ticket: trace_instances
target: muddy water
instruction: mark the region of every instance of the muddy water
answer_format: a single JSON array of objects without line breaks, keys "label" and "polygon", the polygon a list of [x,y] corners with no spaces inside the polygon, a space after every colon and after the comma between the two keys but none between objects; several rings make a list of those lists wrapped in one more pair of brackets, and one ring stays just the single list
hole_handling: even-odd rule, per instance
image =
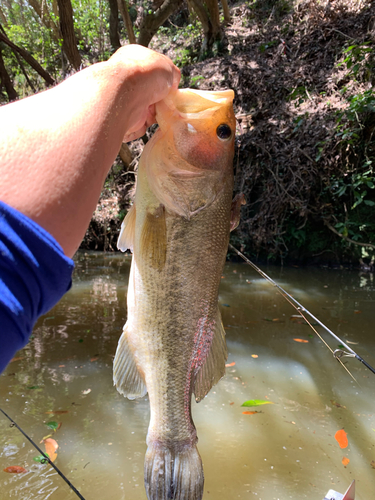
[{"label": "muddy water", "polygon": [[[227,335],[229,353],[227,375],[200,404],[193,404],[193,415],[198,431],[199,447],[205,470],[205,500],[255,499],[260,500],[322,500],[329,489],[344,493],[352,480],[356,479],[356,500],[375,499],[375,376],[355,360],[348,360],[347,365],[358,382],[354,382],[337,363],[324,345],[304,323],[289,318],[296,313],[286,301],[248,266],[227,264],[223,274],[219,300]],[[127,401],[112,386],[112,360],[126,315],[125,302],[130,260],[121,255],[81,254],[78,258],[73,288],[55,308],[39,321],[30,344],[19,353],[0,378],[0,406],[38,443],[51,432],[59,445],[56,464],[87,500],[145,500],[143,481],[143,461],[149,415],[148,400]],[[349,271],[267,268],[270,275],[340,336],[371,364],[375,366],[375,288],[372,275]],[[78,498],[50,466],[37,463],[32,459],[40,454],[0,413],[0,499],[60,500]],[[261,399],[275,403],[248,409],[240,406],[248,399]],[[339,429],[346,429],[349,445],[342,450],[334,436]],[[21,474],[7,474],[2,469],[12,465],[24,466],[28,472]],[[55,433],[45,423],[52,422],[63,424]],[[324,336],[334,350],[338,343]],[[342,462],[343,457],[350,460],[345,467]],[[245,410],[259,413],[242,414]]]}]

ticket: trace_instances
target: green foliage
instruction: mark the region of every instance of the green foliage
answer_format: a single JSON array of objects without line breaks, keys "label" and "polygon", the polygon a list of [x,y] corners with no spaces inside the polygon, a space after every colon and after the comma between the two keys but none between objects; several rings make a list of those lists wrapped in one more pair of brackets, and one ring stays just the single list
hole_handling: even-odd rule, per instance
[{"label": "green foliage", "polygon": [[204,77],[201,75],[198,75],[191,77],[190,82],[190,87],[193,88],[199,88],[201,82],[204,81]]},{"label": "green foliage", "polygon": [[375,125],[375,95],[371,89],[347,97],[348,107],[336,115],[336,135],[343,162],[347,169],[342,176],[333,175],[330,180],[329,191],[333,208],[334,206],[335,229],[345,238],[349,238],[354,241],[365,242],[375,242],[375,226],[372,222],[375,203],[375,139],[374,135]]},{"label": "green foliage", "polygon": [[185,48],[180,51],[174,60],[174,64],[180,68],[184,68],[183,67],[194,63],[198,61],[199,55],[199,54],[190,48]]},{"label": "green foliage", "polygon": [[364,43],[350,45],[350,46],[343,50],[344,60],[337,64],[341,66],[345,65],[348,70],[348,76],[357,80],[361,78],[363,80],[368,82],[371,78],[371,74],[373,70],[373,64],[371,64],[371,57],[375,53],[371,42],[362,42]]},{"label": "green foliage", "polygon": [[273,41],[268,41],[261,44],[259,47],[260,52],[264,52],[269,49],[280,43],[280,41],[278,40],[271,40]]}]

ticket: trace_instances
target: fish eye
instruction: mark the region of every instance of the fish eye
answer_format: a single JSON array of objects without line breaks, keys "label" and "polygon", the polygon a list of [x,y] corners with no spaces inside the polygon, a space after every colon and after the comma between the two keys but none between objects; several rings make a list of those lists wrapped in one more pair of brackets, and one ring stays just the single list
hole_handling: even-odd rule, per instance
[{"label": "fish eye", "polygon": [[231,128],[228,125],[224,123],[219,125],[216,130],[216,133],[219,139],[224,140],[226,140],[230,138],[232,134]]}]

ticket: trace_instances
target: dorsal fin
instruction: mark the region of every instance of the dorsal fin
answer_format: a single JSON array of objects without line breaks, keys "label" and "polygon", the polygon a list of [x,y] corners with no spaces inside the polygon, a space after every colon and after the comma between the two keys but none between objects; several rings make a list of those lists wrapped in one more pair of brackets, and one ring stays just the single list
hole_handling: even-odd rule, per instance
[{"label": "dorsal fin", "polygon": [[120,234],[117,243],[117,248],[123,252],[129,249],[133,251],[135,236],[136,211],[136,206],[133,204],[122,223]]},{"label": "dorsal fin", "polygon": [[196,376],[194,391],[196,402],[200,402],[205,397],[212,387],[214,385],[225,375],[225,364],[228,355],[225,337],[225,331],[222,322],[220,312],[221,311],[217,310],[216,321],[216,328],[209,353],[204,363]]},{"label": "dorsal fin", "polygon": [[147,211],[141,234],[140,247],[141,257],[148,261],[151,257],[151,265],[154,269],[163,270],[166,260],[167,235],[166,226],[165,209],[163,205],[160,205],[153,213]]}]

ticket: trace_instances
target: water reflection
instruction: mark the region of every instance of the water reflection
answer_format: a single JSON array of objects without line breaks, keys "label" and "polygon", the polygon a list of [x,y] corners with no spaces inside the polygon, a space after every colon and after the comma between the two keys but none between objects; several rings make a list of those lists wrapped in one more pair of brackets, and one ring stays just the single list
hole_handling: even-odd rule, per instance
[{"label": "water reflection", "polygon": [[[244,265],[227,264],[223,274],[219,302],[227,334],[229,354],[227,375],[193,411],[206,478],[204,498],[219,500],[241,498],[262,500],[291,499],[322,500],[329,488],[344,492],[353,478],[357,481],[357,500],[368,500],[374,496],[375,437],[374,376],[354,359],[347,363],[360,385],[352,382],[324,345],[305,324],[290,319],[295,312],[275,289]],[[51,432],[59,444],[57,464],[87,500],[95,498],[145,500],[143,484],[143,462],[149,414],[148,400],[126,401],[112,386],[112,361],[126,316],[126,292],[130,260],[123,255],[90,254],[78,256],[73,288],[57,306],[39,321],[30,344],[18,354],[0,379],[0,404],[37,443]],[[267,273],[347,342],[355,342],[352,347],[371,364],[375,366],[373,325],[375,290],[372,276],[349,271],[285,269],[267,269]],[[62,500],[75,496],[51,467],[32,461],[39,454],[4,417],[0,417],[0,498],[45,499]],[[259,412],[251,415],[244,414],[241,405],[247,399],[270,399],[274,404],[252,409]],[[334,438],[335,432],[343,427],[348,434],[349,447],[341,450]],[[10,465],[21,465],[29,471],[24,474],[7,474],[1,470]],[[44,424],[52,420],[63,424],[55,434]],[[324,338],[334,350],[338,345],[324,334]],[[351,460],[345,468],[342,462],[343,456]],[[296,337],[309,342],[295,342]]]}]

